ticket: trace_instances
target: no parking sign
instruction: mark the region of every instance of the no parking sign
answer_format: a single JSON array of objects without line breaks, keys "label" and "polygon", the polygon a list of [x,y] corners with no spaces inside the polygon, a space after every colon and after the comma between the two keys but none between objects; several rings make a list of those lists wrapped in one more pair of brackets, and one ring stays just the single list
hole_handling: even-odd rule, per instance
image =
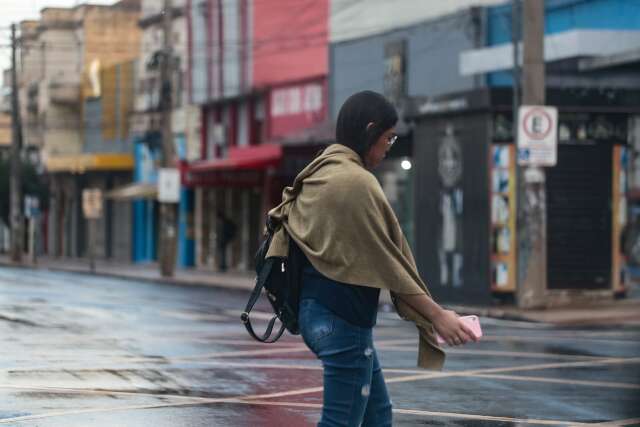
[{"label": "no parking sign", "polygon": [[521,106],[519,109],[518,140],[518,164],[524,166],[555,166],[557,162],[557,142],[558,112],[555,107],[539,106]]}]

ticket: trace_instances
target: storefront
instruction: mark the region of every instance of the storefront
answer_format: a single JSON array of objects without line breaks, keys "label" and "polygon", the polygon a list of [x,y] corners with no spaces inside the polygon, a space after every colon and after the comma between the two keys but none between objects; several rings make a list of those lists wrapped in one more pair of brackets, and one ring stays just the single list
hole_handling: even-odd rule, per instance
[{"label": "storefront", "polygon": [[283,188],[292,183],[296,175],[312,158],[319,149],[318,145],[289,146],[277,144],[263,144],[249,147],[230,147],[227,158],[193,163],[183,170],[183,184],[194,190],[194,223],[196,247],[195,252],[196,265],[202,268],[217,269],[219,264],[217,248],[217,229],[219,212],[232,221],[237,228],[237,234],[228,248],[227,258],[231,270],[247,271],[253,268],[254,257],[263,234],[266,214],[269,210],[280,202]]},{"label": "storefront", "polygon": [[[130,181],[134,163],[131,154],[105,154],[83,154],[57,157],[47,159],[45,165],[49,175],[50,187],[50,200],[48,216],[48,253],[53,256],[62,257],[87,257],[89,241],[88,222],[84,217],[82,210],[82,193],[84,189],[97,188],[104,194]],[[101,258],[107,258],[127,262],[131,256],[131,208],[129,204],[116,200],[106,199],[102,215],[96,222],[95,239],[95,256]]]},{"label": "storefront", "polygon": [[[435,295],[446,301],[489,303],[495,299],[509,299],[515,295],[517,283],[517,258],[519,250],[527,250],[526,244],[518,246],[516,222],[517,209],[516,160],[511,128],[511,92],[507,88],[468,92],[441,97],[420,106],[417,113],[414,146],[416,222],[416,257],[420,269]],[[630,137],[630,121],[640,105],[640,91],[616,90],[560,89],[547,91],[548,104],[559,108],[558,149],[558,165],[546,171],[547,256],[547,294],[549,303],[568,295],[623,296],[628,290],[623,240],[627,219],[627,185],[628,141]]]}]

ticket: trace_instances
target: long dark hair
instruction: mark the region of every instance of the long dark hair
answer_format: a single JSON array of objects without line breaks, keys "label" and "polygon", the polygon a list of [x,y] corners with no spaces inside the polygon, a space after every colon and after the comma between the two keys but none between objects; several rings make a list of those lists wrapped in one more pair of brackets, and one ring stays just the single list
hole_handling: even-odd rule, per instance
[{"label": "long dark hair", "polygon": [[[393,127],[398,122],[398,116],[395,107],[381,94],[371,91],[363,91],[354,94],[345,101],[339,112],[336,125],[336,142],[352,149],[363,158],[370,148],[384,132]],[[374,124],[367,130],[368,123]]]}]

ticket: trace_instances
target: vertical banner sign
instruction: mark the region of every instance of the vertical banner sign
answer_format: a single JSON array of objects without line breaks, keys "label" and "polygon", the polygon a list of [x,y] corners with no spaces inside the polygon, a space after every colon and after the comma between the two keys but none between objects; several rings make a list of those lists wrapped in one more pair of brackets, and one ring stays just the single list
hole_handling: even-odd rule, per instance
[{"label": "vertical banner sign", "polygon": [[406,40],[398,40],[385,44],[385,51],[384,90],[384,94],[390,101],[396,105],[406,97],[406,63],[405,59],[406,55]]},{"label": "vertical banner sign", "polygon": [[546,167],[555,166],[557,162],[557,144],[558,112],[555,107],[539,106],[521,106],[519,110],[518,122],[518,164],[522,166],[541,167]]}]

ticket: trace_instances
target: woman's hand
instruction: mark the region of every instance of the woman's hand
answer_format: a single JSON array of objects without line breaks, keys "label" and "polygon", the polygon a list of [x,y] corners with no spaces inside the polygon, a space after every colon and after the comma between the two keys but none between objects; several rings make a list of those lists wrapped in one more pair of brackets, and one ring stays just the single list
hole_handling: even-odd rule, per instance
[{"label": "woman's hand", "polygon": [[400,299],[431,321],[435,328],[437,333],[443,338],[448,345],[461,345],[471,341],[477,342],[478,339],[467,325],[465,325],[458,315],[453,311],[444,309],[440,306],[430,297],[424,294],[418,295],[399,295]]},{"label": "woman's hand", "polygon": [[441,309],[437,314],[433,316],[431,320],[437,332],[445,341],[449,346],[455,346],[465,344],[472,341],[477,342],[478,340],[475,335],[471,330],[460,318],[454,311],[450,310]]}]

